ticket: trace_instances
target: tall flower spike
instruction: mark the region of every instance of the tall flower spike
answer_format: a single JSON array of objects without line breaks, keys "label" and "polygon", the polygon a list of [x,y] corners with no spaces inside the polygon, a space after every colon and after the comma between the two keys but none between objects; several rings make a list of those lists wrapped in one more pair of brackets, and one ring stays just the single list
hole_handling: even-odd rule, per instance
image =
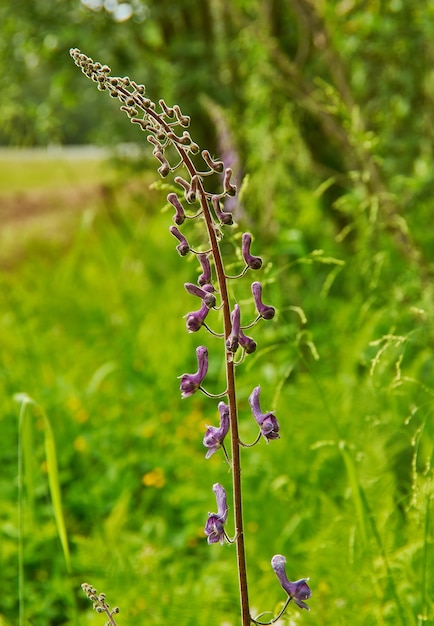
[{"label": "tall flower spike", "polygon": [[209,307],[204,300],[201,307],[198,311],[194,311],[187,314],[186,319],[186,323],[187,329],[189,333],[197,332],[201,327],[209,311]]},{"label": "tall flower spike", "polygon": [[252,392],[249,398],[249,403],[251,407],[254,418],[259,425],[263,436],[268,441],[276,439],[280,438],[279,431],[279,425],[275,416],[272,412],[264,413],[261,412],[259,400],[260,390],[260,386],[257,386]]},{"label": "tall flower spike", "polygon": [[209,458],[220,448],[223,443],[223,441],[228,432],[230,423],[229,412],[229,406],[223,402],[219,402],[218,408],[220,415],[220,426],[219,428],[212,426],[207,426],[207,430],[204,436],[203,442],[204,446],[208,448],[205,458]]},{"label": "tall flower spike", "polygon": [[260,257],[254,256],[250,253],[250,248],[252,240],[252,237],[250,233],[243,233],[242,238],[242,255],[245,262],[247,266],[254,270],[260,269],[262,265],[262,260]]},{"label": "tall flower spike", "polygon": [[312,592],[307,584],[308,578],[301,579],[294,582],[288,580],[285,569],[286,559],[283,555],[274,555],[271,561],[272,567],[277,576],[282,587],[298,606],[302,609],[310,610],[309,606],[303,601],[311,598]]},{"label": "tall flower spike", "polygon": [[238,304],[235,304],[234,309],[231,315],[232,328],[231,332],[226,341],[226,347],[228,351],[234,353],[237,351],[239,343],[240,321],[240,309]]},{"label": "tall flower spike", "polygon": [[224,525],[226,521],[228,512],[227,505],[226,492],[222,485],[216,482],[213,486],[213,490],[216,496],[218,512],[216,513],[209,513],[207,521],[204,530],[207,537],[208,544],[220,542],[223,545],[225,536]]},{"label": "tall flower spike", "polygon": [[257,281],[252,283],[251,288],[257,310],[259,314],[263,319],[267,320],[271,320],[275,315],[275,308],[272,306],[263,304],[262,299],[262,284]]},{"label": "tall flower spike", "polygon": [[178,378],[181,378],[180,389],[182,393],[180,397],[184,398],[189,397],[197,391],[202,383],[208,371],[208,352],[206,346],[200,346],[196,349],[196,353],[198,364],[198,371],[194,374],[184,374]]}]

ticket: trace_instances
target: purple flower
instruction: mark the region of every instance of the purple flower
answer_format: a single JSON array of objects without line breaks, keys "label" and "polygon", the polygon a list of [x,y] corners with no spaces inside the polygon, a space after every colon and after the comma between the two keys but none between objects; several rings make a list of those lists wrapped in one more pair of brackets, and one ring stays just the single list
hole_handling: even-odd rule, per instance
[{"label": "purple flower", "polygon": [[203,301],[200,310],[191,312],[186,315],[186,323],[187,329],[189,333],[196,332],[200,329],[209,311],[209,308],[205,301]]},{"label": "purple flower", "polygon": [[240,309],[238,304],[235,304],[234,309],[231,315],[232,327],[231,332],[228,337],[226,341],[226,347],[228,351],[234,353],[237,351],[239,343],[240,321]]},{"label": "purple flower", "polygon": [[176,226],[171,226],[169,230],[173,236],[177,238],[181,242],[176,248],[178,252],[181,256],[186,256],[190,250],[190,247],[187,240],[183,234],[179,230]]},{"label": "purple flower", "polygon": [[242,238],[242,255],[245,262],[247,266],[254,270],[260,269],[262,265],[262,258],[254,256],[250,253],[250,246],[252,241],[252,237],[250,233],[243,233]]},{"label": "purple flower", "polygon": [[[208,308],[213,308],[216,303],[216,298],[213,292],[204,288],[202,288],[192,283],[185,283],[184,286],[189,294],[197,296],[201,298]],[[210,285],[206,285],[203,287],[210,287],[213,291],[213,287]]]},{"label": "purple flower", "polygon": [[310,599],[312,592],[307,584],[308,578],[301,579],[292,583],[287,579],[285,568],[286,558],[281,555],[274,555],[271,561],[272,567],[277,576],[282,587],[298,606],[302,609],[310,610],[309,606],[302,600]]},{"label": "purple flower", "polygon": [[257,345],[255,341],[252,337],[246,336],[240,328],[238,340],[239,338],[239,345],[244,349],[247,354],[249,354],[253,353],[256,349]]},{"label": "purple flower", "polygon": [[202,267],[203,272],[198,278],[198,284],[202,287],[207,284],[211,283],[211,269],[209,260],[206,254],[198,254],[197,257]]},{"label": "purple flower", "polygon": [[194,374],[184,374],[178,378],[181,378],[180,389],[182,393],[182,399],[190,396],[198,390],[207,373],[208,367],[208,352],[206,346],[199,346],[196,350],[196,354],[198,362],[198,371]]},{"label": "purple flower", "polygon": [[170,202],[174,208],[175,208],[176,212],[173,218],[175,224],[180,225],[185,221],[185,213],[183,208],[176,193],[169,193],[167,197],[168,202]]},{"label": "purple flower", "polygon": [[207,426],[207,430],[204,436],[203,442],[204,446],[208,448],[206,455],[207,459],[215,453],[221,446],[225,437],[228,433],[230,421],[229,414],[229,406],[223,402],[219,402],[218,408],[220,413],[220,426],[219,428],[212,426]]},{"label": "purple flower", "polygon": [[277,420],[273,413],[262,413],[260,409],[259,399],[260,391],[260,386],[257,386],[252,392],[249,398],[249,402],[252,410],[253,415],[257,423],[259,424],[262,434],[268,442],[280,437],[279,432],[279,425]]},{"label": "purple flower", "polygon": [[266,320],[269,320],[273,318],[275,314],[275,308],[272,306],[266,305],[262,303],[262,284],[256,281],[252,283],[251,288],[257,310],[260,316]]},{"label": "purple flower", "polygon": [[213,490],[216,496],[218,512],[216,513],[209,513],[208,517],[204,530],[207,537],[208,544],[220,542],[223,545],[225,536],[224,525],[226,521],[228,511],[227,507],[226,492],[222,485],[218,483],[213,485]]},{"label": "purple flower", "polygon": [[214,210],[217,217],[221,224],[228,225],[233,225],[233,217],[231,213],[223,211],[220,206],[220,198],[218,195],[214,195],[211,199]]}]

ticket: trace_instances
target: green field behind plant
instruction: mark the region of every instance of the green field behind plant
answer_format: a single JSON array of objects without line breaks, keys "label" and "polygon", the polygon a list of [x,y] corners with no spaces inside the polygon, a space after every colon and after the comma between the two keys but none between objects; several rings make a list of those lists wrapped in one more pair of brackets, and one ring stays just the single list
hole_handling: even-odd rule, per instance
[{"label": "green field behind plant", "polygon": [[[59,161],[47,159],[36,175],[34,161],[20,162],[18,188],[38,192],[38,209],[15,221],[11,211],[0,232],[0,464],[0,625],[104,624],[104,617],[95,613],[79,586],[86,581],[105,593],[110,603],[121,607],[117,625],[176,624],[200,626],[238,623],[238,597],[234,546],[207,545],[202,526],[216,505],[211,487],[217,481],[229,487],[230,475],[222,454],[205,461],[202,439],[207,424],[216,424],[216,403],[198,395],[181,401],[177,376],[196,369],[195,347],[205,342],[211,355],[207,387],[218,393],[224,385],[220,342],[204,333],[187,335],[183,316],[197,306],[182,284],[197,279],[196,265],[178,257],[169,229],[172,214],[163,211],[165,193],[148,188],[155,175],[122,177],[106,163],[69,160],[66,174],[59,174]],[[263,408],[277,412],[282,439],[242,451],[247,551],[251,604],[255,614],[278,609],[285,597],[269,565],[273,554],[286,554],[289,578],[311,577],[310,614],[290,605],[287,624],[365,626],[434,624],[433,487],[433,287],[425,267],[401,248],[392,232],[374,232],[371,221],[359,218],[356,245],[336,240],[331,223],[320,207],[321,194],[313,188],[297,195],[298,208],[290,227],[282,221],[272,234],[248,222],[239,225],[255,234],[255,251],[264,258],[265,269],[253,277],[265,281],[266,300],[278,308],[277,318],[252,330],[259,348],[239,369],[240,426],[244,440],[256,437],[247,401],[253,386],[261,385]],[[74,193],[86,183],[77,207],[65,211],[68,193],[55,197],[59,210],[43,211],[59,186]],[[0,198],[14,198],[18,210],[16,167],[1,181]],[[428,205],[410,219],[422,242],[426,240]],[[249,275],[241,285],[241,297],[249,308]],[[424,256],[433,264],[433,252],[427,243]]]}]

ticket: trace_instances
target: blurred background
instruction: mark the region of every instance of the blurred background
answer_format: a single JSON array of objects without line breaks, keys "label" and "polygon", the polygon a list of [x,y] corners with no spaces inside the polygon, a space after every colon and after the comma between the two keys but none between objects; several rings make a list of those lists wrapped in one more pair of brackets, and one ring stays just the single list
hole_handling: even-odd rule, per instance
[{"label": "blurred background", "polygon": [[216,404],[200,396],[180,401],[178,375],[196,370],[195,347],[206,342],[211,353],[207,386],[217,393],[225,385],[218,343],[203,333],[187,335],[183,316],[196,306],[182,284],[197,279],[198,267],[178,257],[168,230],[172,220],[146,137],[119,112],[117,104],[82,75],[69,56],[71,46],[146,86],[149,98],[178,104],[192,119],[192,138],[233,167],[241,192],[235,235],[249,229],[255,235],[253,252],[264,257],[264,269],[237,286],[246,319],[255,313],[248,294],[251,279],[264,282],[264,299],[278,308],[277,318],[252,330],[259,348],[239,369],[240,429],[246,441],[256,436],[247,401],[253,386],[260,385],[263,410],[276,410],[282,439],[242,452],[250,594],[253,614],[278,611],[285,596],[269,565],[274,553],[286,554],[289,579],[311,576],[310,614],[289,605],[287,624],[434,625],[433,591],[433,268],[434,2],[331,0],[129,0],[16,0],[0,3],[0,213],[0,626],[103,624],[79,586],[90,582],[121,610],[117,623],[127,624],[237,625],[239,610],[234,547],[208,546],[202,531],[209,511],[214,511],[213,482],[229,485],[228,467],[220,454],[205,462],[202,440],[206,424],[217,424]]}]

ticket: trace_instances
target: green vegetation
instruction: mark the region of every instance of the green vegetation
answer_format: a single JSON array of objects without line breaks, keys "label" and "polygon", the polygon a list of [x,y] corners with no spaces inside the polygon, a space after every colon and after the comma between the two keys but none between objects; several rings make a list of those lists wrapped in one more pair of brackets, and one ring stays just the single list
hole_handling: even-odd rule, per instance
[{"label": "green vegetation", "polygon": [[[113,102],[88,84],[69,58],[68,49],[76,46],[103,63],[146,84],[151,96],[181,105],[192,117],[192,137],[232,164],[242,182],[240,225],[252,230],[264,260],[267,297],[278,310],[278,320],[254,329],[259,348],[240,371],[241,427],[244,439],[254,438],[247,399],[253,385],[264,384],[263,405],[276,410],[283,436],[265,451],[263,443],[242,455],[251,606],[258,612],[277,609],[284,598],[269,564],[272,554],[286,554],[289,578],[311,576],[310,614],[289,607],[289,624],[420,626],[434,623],[433,488],[434,255],[432,213],[434,2],[379,1],[375,2],[289,0],[284,2],[204,0],[199,11],[194,0],[134,2],[132,18],[118,23],[101,2],[18,1],[0,6],[1,144],[23,146],[141,141],[140,131],[128,124]],[[209,486],[222,477],[223,456],[204,461],[203,433],[216,417],[209,404],[196,397],[181,402],[177,377],[195,367],[194,351],[201,337],[186,334],[183,316],[195,306],[181,285],[196,278],[194,264],[181,263],[170,235],[171,213],[162,210],[166,194],[150,186],[157,176],[148,159],[111,164],[97,159],[15,159],[0,155],[0,463],[0,625],[104,624],[79,587],[84,581],[105,592],[109,603],[121,607],[118,624],[238,624],[238,602],[232,547],[207,546],[202,527],[215,501]],[[217,391],[222,387],[222,373],[210,350],[209,384]]]},{"label": "green vegetation", "polygon": [[[22,544],[22,591],[24,624],[100,623],[79,588],[86,581],[107,592],[109,603],[120,605],[119,623],[180,621],[193,624],[237,620],[236,578],[231,547],[207,546],[201,531],[208,512],[215,505],[209,487],[221,473],[222,456],[204,463],[203,431],[216,417],[200,397],[181,402],[176,377],[193,366],[197,337],[186,335],[182,316],[192,308],[191,297],[183,293],[182,282],[194,279],[193,265],[181,265],[168,230],[170,215],[161,212],[162,194],[150,191],[142,178],[142,195],[118,192],[75,215],[66,238],[51,240],[35,225],[24,254],[1,271],[1,396],[2,468],[1,489],[3,622],[13,624],[18,614],[18,552]],[[241,376],[245,437],[252,435],[246,398],[252,385],[260,378],[275,392],[266,403],[276,408],[283,436],[269,451],[260,446],[244,454],[244,486],[252,601],[257,610],[274,610],[282,598],[268,562],[273,554],[285,552],[290,576],[310,575],[314,594],[311,605],[315,623],[415,624],[432,622],[432,527],[429,520],[432,503],[432,313],[429,308],[430,286],[418,284],[414,271],[389,248],[382,249],[382,271],[366,277],[354,255],[338,254],[324,230],[316,228],[318,205],[312,195],[300,218],[316,252],[302,256],[291,253],[288,231],[282,231],[266,251],[271,299],[279,304],[280,323],[257,328],[262,350],[247,365]],[[61,543],[50,493],[45,418],[51,424],[56,448],[63,512],[71,557],[70,572]],[[25,428],[18,437],[20,406],[15,394],[26,393],[40,405],[27,407]],[[24,463],[22,490],[18,491],[17,475],[20,457]],[[222,373],[214,370],[210,382],[219,390]],[[310,620],[290,610],[291,620]],[[17,495],[22,519],[17,519]]]}]

